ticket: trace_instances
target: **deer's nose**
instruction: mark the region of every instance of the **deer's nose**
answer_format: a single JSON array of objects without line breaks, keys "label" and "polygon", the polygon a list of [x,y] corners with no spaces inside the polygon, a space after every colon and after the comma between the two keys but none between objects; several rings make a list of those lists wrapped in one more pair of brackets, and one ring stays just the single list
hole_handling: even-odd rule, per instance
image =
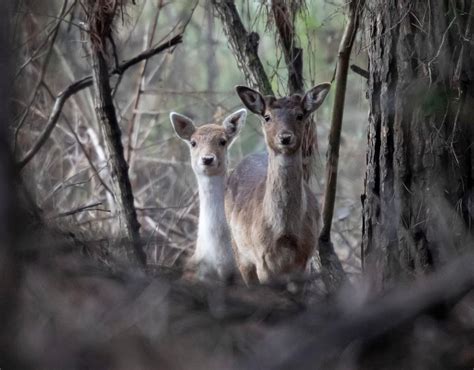
[{"label": "deer's nose", "polygon": [[201,158],[202,160],[202,164],[208,166],[213,164],[215,159],[215,156],[213,155],[206,155]]},{"label": "deer's nose", "polygon": [[278,135],[278,138],[281,145],[289,145],[292,143],[294,135],[290,132],[283,132]]}]

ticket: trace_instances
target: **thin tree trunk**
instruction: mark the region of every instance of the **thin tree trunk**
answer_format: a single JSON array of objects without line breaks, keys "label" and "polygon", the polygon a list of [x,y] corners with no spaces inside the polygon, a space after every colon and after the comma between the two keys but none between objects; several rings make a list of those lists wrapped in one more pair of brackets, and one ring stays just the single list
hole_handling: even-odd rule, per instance
[{"label": "thin tree trunk", "polygon": [[111,35],[107,27],[111,26],[111,19],[115,14],[101,14],[100,4],[92,2],[90,6],[90,19],[91,49],[93,76],[93,84],[95,95],[95,109],[97,118],[103,131],[111,167],[116,201],[118,206],[119,218],[123,222],[126,241],[123,245],[125,254],[129,262],[142,267],[146,265],[146,255],[142,248],[139,230],[140,226],[137,217],[131,185],[128,173],[128,167],[124,155],[124,150],[121,139],[121,131],[117,119],[113,101],[109,78],[109,69],[105,54],[107,47],[107,42]]},{"label": "thin tree trunk", "polygon": [[370,107],[366,179],[363,199],[363,235],[362,246],[363,268],[373,276],[377,288],[381,288],[393,281],[428,272],[446,263],[455,255],[473,247],[474,185],[474,159],[472,119],[474,115],[474,52],[472,47],[473,31],[473,2],[408,0],[400,0],[395,3],[378,0],[367,0],[367,33],[369,40],[369,97]]},{"label": "thin tree trunk", "polygon": [[336,291],[345,280],[345,274],[341,264],[335,253],[331,239],[331,231],[337,186],[337,177],[339,156],[340,140],[341,134],[348,74],[351,52],[358,28],[361,10],[363,5],[363,0],[352,0],[349,6],[349,13],[346,26],[340,43],[336,76],[335,81],[335,99],[332,113],[331,128],[329,135],[326,170],[326,184],[324,196],[324,203],[322,216],[323,226],[319,238],[319,253],[323,270],[323,278],[326,282],[326,286],[330,286]]}]

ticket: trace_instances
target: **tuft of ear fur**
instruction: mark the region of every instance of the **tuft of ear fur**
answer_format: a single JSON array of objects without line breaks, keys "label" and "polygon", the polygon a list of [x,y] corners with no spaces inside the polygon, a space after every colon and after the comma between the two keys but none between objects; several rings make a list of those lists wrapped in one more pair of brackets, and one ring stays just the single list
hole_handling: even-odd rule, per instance
[{"label": "tuft of ear fur", "polygon": [[247,109],[240,109],[226,117],[223,122],[223,126],[229,140],[229,146],[233,142],[240,132],[245,124],[247,115]]},{"label": "tuft of ear fur", "polygon": [[241,100],[246,107],[251,111],[256,114],[262,115],[263,116],[265,112],[265,101],[263,96],[259,92],[245,86],[236,86],[235,89]]},{"label": "tuft of ear fur", "polygon": [[189,118],[183,115],[179,114],[175,112],[170,112],[170,120],[175,132],[178,137],[185,141],[189,141],[192,135],[196,129],[193,121]]},{"label": "tuft of ear fur", "polygon": [[302,105],[304,110],[306,114],[313,113],[317,109],[318,109],[325,99],[330,90],[331,84],[329,83],[322,83],[315,86],[307,92],[304,96],[302,101]]}]

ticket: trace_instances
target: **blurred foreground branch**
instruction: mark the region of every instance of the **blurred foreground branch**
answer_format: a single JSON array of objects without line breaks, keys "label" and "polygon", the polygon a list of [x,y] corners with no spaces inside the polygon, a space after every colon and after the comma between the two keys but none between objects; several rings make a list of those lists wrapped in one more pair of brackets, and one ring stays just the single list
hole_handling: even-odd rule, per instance
[{"label": "blurred foreground branch", "polygon": [[[75,94],[84,89],[92,86],[93,82],[92,74],[74,82],[57,95],[53,108],[50,114],[44,130],[40,135],[36,142],[33,146],[17,164],[19,169],[23,169],[33,158],[46,142],[50,136],[60,117],[63,107],[68,99]],[[183,34],[181,33],[155,47],[151,48],[124,62],[110,72],[108,76],[118,75],[122,75],[131,67],[160,53],[177,45],[182,42]]]},{"label": "blurred foreground branch", "polygon": [[[470,292],[474,289],[474,257],[470,255],[459,258],[434,275],[420,280],[409,287],[403,286],[381,297],[354,308],[349,305],[344,306],[344,314],[326,322],[315,320],[315,324],[308,325],[319,312],[311,310],[300,316],[296,323],[279,345],[296,348],[280,354],[274,354],[265,366],[276,369],[293,368],[303,369],[350,368],[360,368],[362,367],[327,366],[333,361],[341,365],[348,356],[354,365],[360,363],[363,357],[384,356],[384,348],[376,345],[381,343],[381,338],[390,339],[393,344],[387,351],[397,352],[397,341],[404,356],[408,356],[407,349],[397,335],[406,334],[402,329],[408,329],[407,325],[422,315],[432,315],[436,317],[444,317]],[[414,361],[420,361],[415,350],[411,355],[415,356]],[[469,357],[464,355],[464,361],[469,361]],[[457,347],[460,355],[464,350]],[[401,368],[399,365],[387,368]],[[261,353],[265,353],[264,347]],[[461,357],[456,361],[462,361]]]}]

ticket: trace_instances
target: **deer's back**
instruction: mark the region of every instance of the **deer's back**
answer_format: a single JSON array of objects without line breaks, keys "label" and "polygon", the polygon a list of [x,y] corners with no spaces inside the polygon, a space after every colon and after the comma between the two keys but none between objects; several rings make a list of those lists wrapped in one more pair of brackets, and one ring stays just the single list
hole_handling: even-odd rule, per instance
[{"label": "deer's back", "polygon": [[241,213],[244,209],[249,208],[256,202],[261,204],[263,200],[265,183],[267,171],[268,157],[267,153],[251,154],[243,159],[237,167],[233,170],[228,179],[226,193],[226,210],[228,215],[237,213]]}]

